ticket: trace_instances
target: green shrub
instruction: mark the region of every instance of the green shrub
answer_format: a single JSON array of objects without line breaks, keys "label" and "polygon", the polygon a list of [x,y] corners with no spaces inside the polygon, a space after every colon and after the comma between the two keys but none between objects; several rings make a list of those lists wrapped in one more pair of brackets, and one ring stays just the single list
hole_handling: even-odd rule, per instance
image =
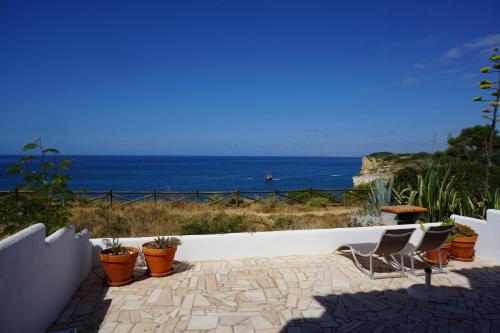
[{"label": "green shrub", "polygon": [[[71,216],[71,210],[73,206],[74,196],[67,183],[70,178],[67,173],[70,164],[69,160],[62,158],[53,158],[60,152],[56,149],[43,147],[41,137],[34,142],[23,146],[23,152],[39,151],[35,154],[28,153],[19,159],[17,163],[8,167],[7,173],[20,179],[20,184],[11,190],[9,194],[0,197],[0,237],[8,236],[36,223],[44,223],[49,234],[68,224]],[[23,195],[22,191],[29,191]]]},{"label": "green shrub", "polygon": [[286,216],[278,216],[274,218],[274,222],[273,229],[280,230],[287,230],[293,227],[294,223],[294,221],[292,217]]},{"label": "green shrub", "polygon": [[243,216],[223,213],[219,213],[212,218],[206,217],[197,217],[191,222],[182,226],[181,229],[181,234],[185,235],[202,234],[238,233],[239,232],[250,232],[256,230],[254,226],[257,223],[263,223],[260,221],[247,219]]},{"label": "green shrub", "polygon": [[264,213],[271,213],[275,211],[278,207],[280,203],[279,201],[273,198],[268,198],[268,199],[258,202],[258,206],[260,211]]},{"label": "green shrub", "polygon": [[458,237],[462,236],[467,237],[471,237],[477,235],[475,231],[470,227],[469,226],[457,223],[455,223],[453,228],[452,231],[452,236],[454,237]]},{"label": "green shrub", "polygon": [[317,191],[306,189],[302,190],[294,191],[288,193],[287,199],[289,199],[288,203],[293,204],[305,204],[309,201],[316,198],[322,198],[327,199],[330,203],[339,202],[338,198],[334,195],[326,192],[321,191]]},{"label": "green shrub", "polygon": [[332,204],[331,200],[327,198],[323,197],[314,197],[312,198],[306,202],[306,205],[310,207],[326,207]]}]

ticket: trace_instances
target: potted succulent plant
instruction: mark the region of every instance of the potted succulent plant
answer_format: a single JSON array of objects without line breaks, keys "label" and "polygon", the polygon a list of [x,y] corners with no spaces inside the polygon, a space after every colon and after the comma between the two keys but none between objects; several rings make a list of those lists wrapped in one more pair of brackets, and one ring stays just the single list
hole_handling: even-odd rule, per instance
[{"label": "potted succulent plant", "polygon": [[474,260],[474,256],[475,252],[474,250],[475,244],[477,240],[478,235],[471,227],[457,223],[455,224],[452,232],[453,236],[453,239],[451,243],[451,255],[454,260],[463,261],[469,262]]},{"label": "potted succulent plant", "polygon": [[[439,264],[439,251],[441,251],[441,255],[442,265],[447,266],[450,255],[451,243],[454,236],[450,233],[446,242],[442,246],[439,250],[426,251],[425,256],[425,260],[433,265],[438,266]],[[454,226],[455,222],[449,218],[442,222],[441,226]],[[423,224],[421,224],[421,228],[423,228]]]},{"label": "potted succulent plant", "polygon": [[150,276],[155,277],[161,277],[169,275],[173,272],[172,266],[177,246],[181,245],[180,239],[176,237],[158,237],[153,241],[143,244],[142,248],[148,268]]},{"label": "potted succulent plant", "polygon": [[119,241],[119,238],[113,238],[111,247],[100,252],[100,259],[106,278],[108,285],[113,286],[121,286],[126,285],[132,282],[135,263],[139,252],[137,248],[133,247],[123,247]]}]

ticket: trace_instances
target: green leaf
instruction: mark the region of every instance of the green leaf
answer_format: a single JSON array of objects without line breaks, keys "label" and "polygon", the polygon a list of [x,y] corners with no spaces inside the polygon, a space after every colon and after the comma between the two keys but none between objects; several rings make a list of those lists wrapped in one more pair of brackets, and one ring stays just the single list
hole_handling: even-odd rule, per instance
[{"label": "green leaf", "polygon": [[500,59],[500,55],[494,55],[489,58],[493,61],[499,61]]},{"label": "green leaf", "polygon": [[480,83],[480,85],[487,85],[485,84],[489,85],[492,85],[492,82],[489,80],[482,80]]},{"label": "green leaf", "polygon": [[496,92],[491,93],[491,95],[496,97],[500,96],[500,92],[496,91]]},{"label": "green leaf", "polygon": [[496,47],[492,49],[493,52],[497,52],[499,49],[500,48]]},{"label": "green leaf", "polygon": [[19,174],[21,172],[21,168],[20,165],[11,165],[6,168],[6,173],[9,174],[13,175],[14,174]]},{"label": "green leaf", "polygon": [[489,113],[492,111],[489,109],[483,109],[482,112],[485,113]]},{"label": "green leaf", "polygon": [[492,87],[492,85],[490,84],[482,84],[478,87],[480,87],[480,89],[491,89]]},{"label": "green leaf", "polygon": [[47,148],[49,149],[45,149],[41,152],[44,154],[51,153],[55,154],[59,154],[59,151],[57,149],[51,148]]},{"label": "green leaf", "polygon": [[67,159],[60,159],[59,161],[61,168],[66,169],[71,163],[71,161]]},{"label": "green leaf", "polygon": [[489,73],[491,69],[491,67],[487,66],[480,69],[481,74],[482,73]]},{"label": "green leaf", "polygon": [[53,163],[49,162],[44,162],[40,164],[40,168],[45,169],[49,168],[53,168],[56,166]]},{"label": "green leaf", "polygon": [[19,159],[19,163],[24,163],[29,161],[36,160],[36,157],[32,156],[25,156]]},{"label": "green leaf", "polygon": [[478,97],[474,97],[473,100],[474,101],[482,101],[482,97],[480,96],[476,96]]},{"label": "green leaf", "polygon": [[500,103],[498,102],[490,102],[489,105],[494,107],[498,107]]},{"label": "green leaf", "polygon": [[498,69],[500,69],[500,64],[495,64],[494,63],[493,68]]},{"label": "green leaf", "polygon": [[37,148],[39,146],[35,143],[28,143],[30,144],[26,144],[22,149],[23,152]]}]

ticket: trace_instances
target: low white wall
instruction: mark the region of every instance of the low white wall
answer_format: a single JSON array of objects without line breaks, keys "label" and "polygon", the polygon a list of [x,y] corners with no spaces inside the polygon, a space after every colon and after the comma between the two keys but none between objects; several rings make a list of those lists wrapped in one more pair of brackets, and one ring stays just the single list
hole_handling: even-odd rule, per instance
[{"label": "low white wall", "polygon": [[75,235],[74,226],[62,228],[45,239],[45,228],[43,224],[36,224],[0,242],[0,332],[45,332],[48,327],[58,316],[86,276],[92,268],[92,248],[87,230]]},{"label": "low white wall", "polygon": [[461,224],[467,225],[472,228],[477,232],[478,236],[477,242],[475,248],[476,256],[493,261],[497,264],[500,264],[500,210],[487,210],[487,219],[483,220],[467,217],[456,215],[451,216],[452,219]]},{"label": "low white wall", "polygon": [[[345,243],[372,242],[377,242],[385,229],[415,228],[416,230],[412,236],[411,242],[416,244],[423,235],[419,225],[378,226],[353,228],[342,228],[307,230],[280,231],[266,232],[221,234],[211,235],[190,235],[181,237],[182,245],[177,249],[176,260],[195,261],[263,257],[294,255],[332,253]],[[94,246],[94,266],[99,266],[98,254],[100,250],[109,247],[110,239],[90,239]],[[122,245],[127,246],[134,246],[140,248],[142,244],[153,239],[153,237],[142,237],[138,238],[120,238]],[[425,225],[439,225],[439,222]]]}]

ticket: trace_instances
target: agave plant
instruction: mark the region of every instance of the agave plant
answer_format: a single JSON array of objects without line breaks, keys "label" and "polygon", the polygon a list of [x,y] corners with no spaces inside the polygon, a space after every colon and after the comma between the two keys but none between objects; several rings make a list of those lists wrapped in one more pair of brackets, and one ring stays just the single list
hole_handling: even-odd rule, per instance
[{"label": "agave plant", "polygon": [[380,210],[380,205],[387,205],[391,203],[394,182],[394,178],[391,179],[387,185],[383,178],[379,178],[372,182],[370,187],[369,198],[370,206],[375,209],[379,214]]},{"label": "agave plant", "polygon": [[114,238],[112,239],[111,248],[111,254],[116,255],[121,255],[125,254],[126,251],[125,250],[120,242],[119,238]]},{"label": "agave plant", "polygon": [[159,237],[153,240],[155,241],[151,243],[151,247],[157,249],[161,249],[179,246],[181,243],[180,239],[176,237]]}]

